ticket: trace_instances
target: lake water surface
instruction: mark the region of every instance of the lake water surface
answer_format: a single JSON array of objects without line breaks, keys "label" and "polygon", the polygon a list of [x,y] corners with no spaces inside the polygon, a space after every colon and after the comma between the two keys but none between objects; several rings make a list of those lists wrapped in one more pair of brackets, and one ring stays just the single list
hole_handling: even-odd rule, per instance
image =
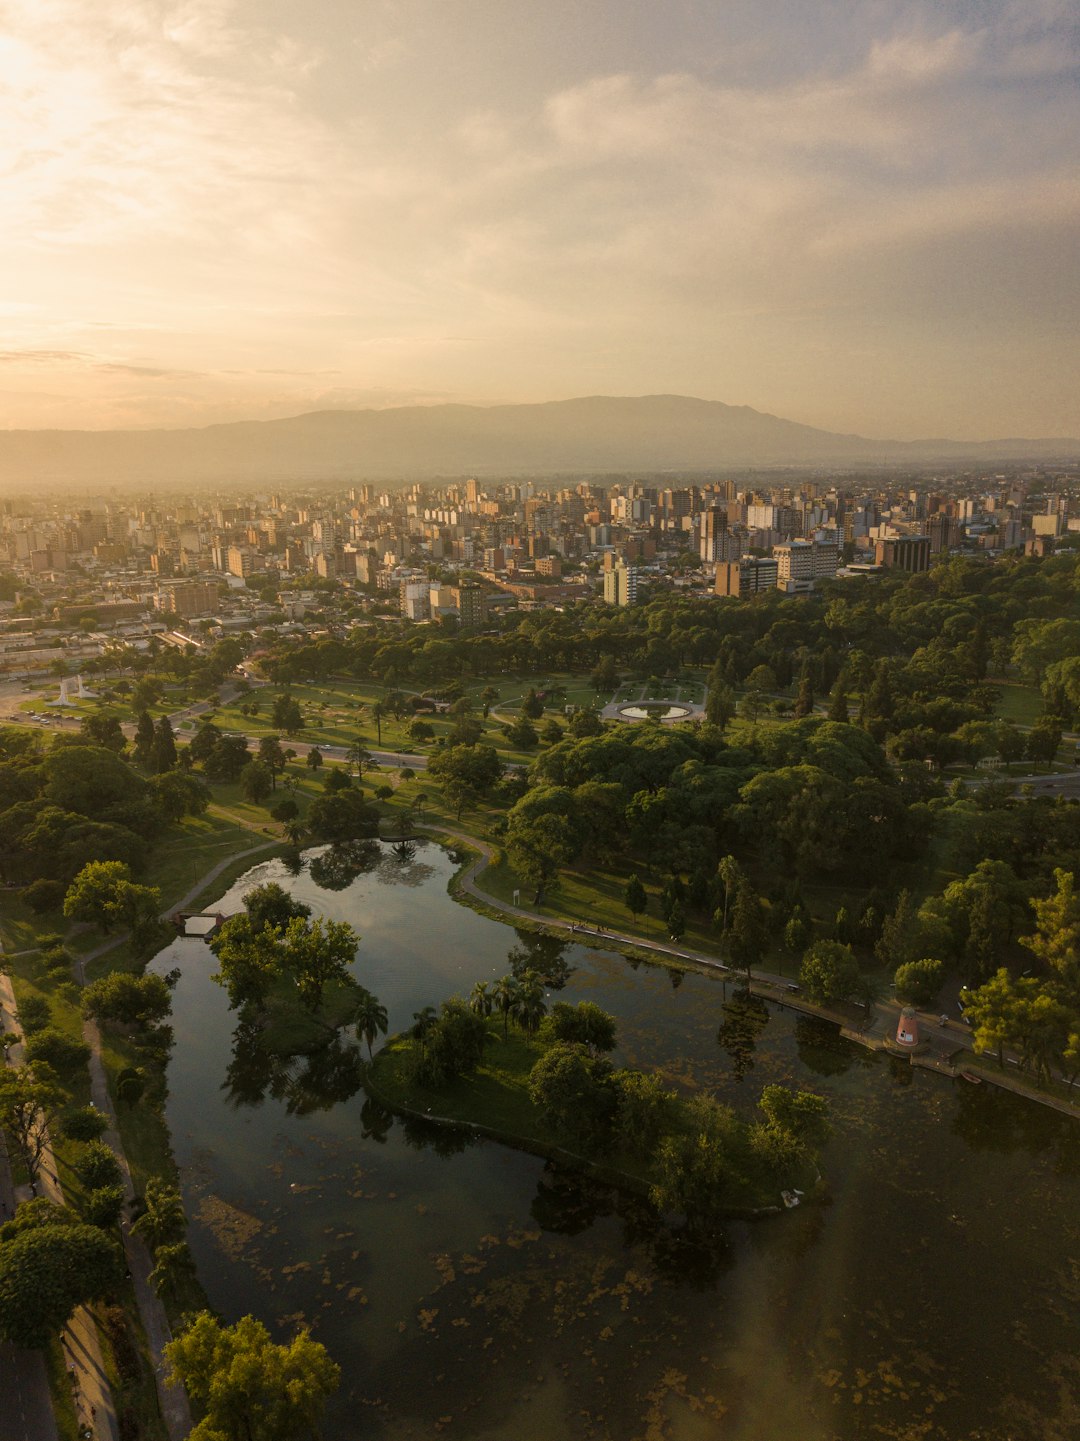
[{"label": "lake water surface", "polygon": [[[787,1080],[830,1097],[836,1131],[821,1160],[832,1201],[755,1223],[734,1223],[710,1255],[689,1248],[642,1205],[494,1143],[457,1144],[404,1128],[365,1104],[347,1048],[277,1066],[262,1061],[209,977],[216,964],[204,942],[179,939],[154,961],[162,973],[178,966],[168,1112],[200,1276],[212,1303],[230,1321],[250,1310],[282,1336],[303,1320],[343,1367],[343,1383],[323,1430],[328,1438],[459,1436],[494,1441],[596,1437],[620,1441],[816,1441],[877,1437],[1063,1441],[1080,1436],[1080,1130],[1073,1121],[992,1088],[948,1081],[846,1043],[832,1028],[774,1007],[754,1044],[719,978],[678,975],[577,946],[564,946],[567,1000],[591,998],[619,1018],[619,1062],[657,1069],[675,1086],[704,1089],[749,1110],[766,1081]],[[362,937],[355,975],[389,1007],[391,1031],[410,1025],[413,1011],[506,973],[509,953],[537,943],[452,901],[445,890],[455,864],[439,846],[420,844],[404,865],[384,846],[377,866],[337,891],[320,888],[306,871],[294,879],[278,860],[254,868],[220,903],[230,913],[250,886],[273,878],[325,916],[351,923]]]}]

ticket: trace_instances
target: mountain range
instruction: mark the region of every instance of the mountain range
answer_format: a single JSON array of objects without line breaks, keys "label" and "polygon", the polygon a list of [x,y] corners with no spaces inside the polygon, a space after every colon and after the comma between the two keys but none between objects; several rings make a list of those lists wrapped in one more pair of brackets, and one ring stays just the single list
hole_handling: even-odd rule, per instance
[{"label": "mountain range", "polygon": [[1079,439],[1003,439],[977,442],[931,439],[904,442],[828,432],[741,406],[675,395],[588,397],[545,403],[482,407],[451,404],[382,409],[317,411],[290,418],[215,425],[203,428],[94,431],[0,430],[0,491],[10,493],[28,485],[57,486],[264,483],[406,478],[608,472],[707,471],[736,466],[887,466],[956,461],[1075,460],[1080,454]]}]

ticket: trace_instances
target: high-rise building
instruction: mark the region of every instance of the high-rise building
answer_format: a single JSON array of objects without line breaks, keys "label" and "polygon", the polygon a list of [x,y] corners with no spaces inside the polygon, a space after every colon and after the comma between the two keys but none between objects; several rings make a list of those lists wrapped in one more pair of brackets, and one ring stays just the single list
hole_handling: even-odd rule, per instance
[{"label": "high-rise building", "polygon": [[931,550],[931,538],[929,534],[888,537],[877,541],[875,547],[875,559],[877,564],[890,568],[897,568],[910,573],[920,573],[929,570]]},{"label": "high-rise building", "polygon": [[714,562],[720,559],[723,539],[728,529],[728,517],[726,509],[713,505],[704,511],[701,518],[700,549],[700,559],[707,563]]},{"label": "high-rise building", "polygon": [[738,561],[718,563],[716,571],[715,594],[719,596],[741,596],[774,589],[777,585],[778,563],[774,558],[745,557]]},{"label": "high-rise building", "polygon": [[626,606],[636,603],[638,583],[638,570],[634,567],[628,566],[621,560],[617,560],[604,574],[604,599],[607,604]]}]

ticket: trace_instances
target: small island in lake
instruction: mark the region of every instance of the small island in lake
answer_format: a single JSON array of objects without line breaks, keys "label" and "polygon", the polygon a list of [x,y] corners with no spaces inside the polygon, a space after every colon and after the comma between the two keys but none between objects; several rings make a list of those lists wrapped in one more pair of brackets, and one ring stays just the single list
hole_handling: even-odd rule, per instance
[{"label": "small island in lake", "polygon": [[660,1211],[683,1214],[691,1231],[707,1232],[728,1216],[773,1212],[818,1184],[816,1156],[829,1131],[827,1102],[815,1094],[772,1084],[763,1088],[755,1119],[747,1120],[703,1093],[684,1099],[653,1075],[614,1067],[606,1055],[615,1045],[615,1019],[591,1002],[554,1002],[548,1014],[539,979],[527,971],[519,980],[509,975],[493,985],[478,983],[468,1001],[456,997],[416,1013],[413,1028],[388,1040],[368,1069],[367,1083],[372,1096],[391,1110],[458,1125],[581,1168],[598,1177],[648,1196]]}]

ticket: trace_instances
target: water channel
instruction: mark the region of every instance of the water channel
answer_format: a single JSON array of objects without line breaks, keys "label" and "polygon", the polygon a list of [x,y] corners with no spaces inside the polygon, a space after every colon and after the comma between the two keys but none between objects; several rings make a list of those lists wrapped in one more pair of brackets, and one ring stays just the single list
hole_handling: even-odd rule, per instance
[{"label": "water channel", "polygon": [[[608,1437],[613,1441],[828,1441],[877,1437],[1062,1441],[1080,1435],[1080,1126],[988,1086],[947,1081],[845,1043],[832,1028],[776,1007],[756,1014],[723,1010],[733,991],[715,978],[679,975],[578,946],[563,947],[566,999],[593,999],[620,1019],[619,1062],[658,1069],[674,1086],[702,1087],[747,1110],[767,1080],[791,1080],[830,1097],[836,1130],[822,1160],[832,1199],[767,1221],[734,1223],[709,1254],[689,1248],[642,1205],[491,1142],[463,1145],[388,1121],[364,1101],[347,1048],[273,1067],[262,1060],[210,978],[215,960],[202,941],[178,940],[154,961],[162,973],[178,966],[168,1112],[201,1278],[212,1303],[230,1321],[251,1310],[281,1336],[303,1319],[343,1367],[343,1383],[323,1430],[333,1441],[446,1435],[497,1441]],[[421,844],[405,864],[383,847],[374,867],[354,879],[327,866],[292,877],[278,860],[254,868],[220,903],[230,913],[251,885],[275,879],[321,914],[351,923],[362,936],[355,974],[388,1007],[392,1031],[410,1024],[414,1010],[503,974],[538,942],[456,904],[445,891],[455,863],[439,846]]]}]

